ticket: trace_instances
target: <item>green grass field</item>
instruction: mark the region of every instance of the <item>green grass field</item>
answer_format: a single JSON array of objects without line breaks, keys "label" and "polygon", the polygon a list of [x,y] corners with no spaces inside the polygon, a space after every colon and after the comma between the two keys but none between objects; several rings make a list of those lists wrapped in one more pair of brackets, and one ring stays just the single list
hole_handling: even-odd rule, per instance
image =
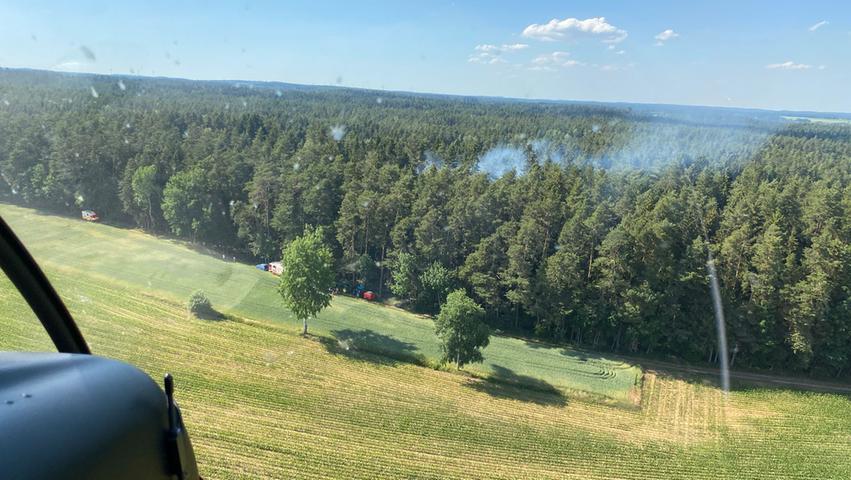
[{"label": "green grass field", "polygon": [[[398,478],[627,479],[650,478],[715,479],[752,478],[851,479],[851,400],[846,396],[767,389],[740,389],[726,396],[709,383],[652,372],[645,373],[639,408],[624,408],[555,392],[547,393],[423,367],[360,351],[347,351],[334,341],[302,337],[277,307],[266,305],[254,294],[226,304],[228,288],[237,294],[251,288],[237,285],[255,278],[252,271],[231,263],[231,272],[210,295],[233,315],[222,322],[189,318],[182,303],[191,289],[169,262],[178,260],[212,274],[223,270],[218,261],[137,233],[38,215],[29,210],[3,206],[0,212],[27,239],[37,227],[24,234],[18,223],[43,222],[61,231],[49,236],[67,246],[52,245],[45,235],[34,250],[54,257],[43,266],[68,303],[95,353],[132,362],[157,379],[169,370],[176,378],[178,395],[204,478]],[[0,277],[0,349],[48,349],[51,345],[10,283]],[[75,248],[85,257],[113,236],[146,267],[144,275],[103,268],[91,273],[76,261]],[[333,332],[346,318],[368,316],[376,333],[383,322],[407,323],[409,318],[398,311],[340,298],[318,327]],[[505,349],[518,348],[507,360],[528,361],[522,356],[548,354],[538,349],[508,342]],[[176,293],[141,287],[149,281],[171,281]],[[263,320],[266,310],[280,315],[279,322]],[[89,237],[90,246],[72,242]],[[185,252],[179,257],[168,256],[171,251]],[[412,341],[425,356],[429,351]]]},{"label": "green grass field", "polygon": [[[733,392],[727,399],[713,386],[647,373],[641,409],[626,409],[483,381],[367,354],[352,355],[314,339],[301,338],[286,325],[248,320],[207,321],[188,317],[181,304],[69,269],[52,268],[51,277],[66,295],[91,346],[97,353],[135,363],[157,379],[169,370],[177,377],[178,395],[205,478],[431,478],[586,478],[591,479],[630,478],[848,478],[851,473],[851,401],[842,396],[763,390]],[[1,349],[48,349],[51,344],[5,277],[0,282]]]},{"label": "green grass field", "polygon": [[[40,214],[34,210],[0,204],[0,214],[10,225],[50,276],[59,267],[183,303],[194,290],[203,289],[220,312],[256,320],[271,320],[292,326],[292,331],[298,331],[300,325],[291,314],[282,307],[276,288],[276,277],[247,265],[222,260],[220,255],[208,255],[182,242],[157,238],[139,231],[83,222],[79,219]],[[624,362],[565,348],[552,348],[514,338],[494,337],[484,353],[485,364],[468,366],[469,371],[484,376],[494,376],[506,381],[518,382],[545,390],[560,389],[574,396],[586,394],[621,403],[630,403],[637,398],[636,386],[641,377],[640,369]],[[433,332],[433,320],[395,308],[373,304],[346,296],[340,296],[309,326],[312,332],[337,338],[345,346],[434,364],[439,356],[439,347]]]}]

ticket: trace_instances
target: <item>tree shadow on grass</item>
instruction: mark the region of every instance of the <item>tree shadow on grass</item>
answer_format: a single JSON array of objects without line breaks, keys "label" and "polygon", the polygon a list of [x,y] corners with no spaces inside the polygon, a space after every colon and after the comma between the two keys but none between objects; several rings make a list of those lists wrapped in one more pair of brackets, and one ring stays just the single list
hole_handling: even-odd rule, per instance
[{"label": "tree shadow on grass", "polygon": [[613,354],[609,355],[599,352],[594,351],[571,345],[550,343],[533,339],[523,338],[524,345],[532,349],[558,350],[561,355],[573,357],[582,362],[588,362],[589,360],[600,361],[607,361],[618,362],[617,356]]},{"label": "tree shadow on grass", "polygon": [[195,313],[193,315],[200,320],[213,321],[215,322],[228,320],[230,318],[228,316],[218,311],[211,307]]},{"label": "tree shadow on grass", "polygon": [[331,331],[332,338],[324,337],[319,340],[330,353],[341,355],[356,359],[384,365],[393,365],[399,362],[411,363],[421,365],[428,365],[427,359],[421,354],[417,352],[418,348],[412,343],[407,342],[367,329],[361,330],[345,329]]},{"label": "tree shadow on grass", "polygon": [[568,403],[564,393],[546,381],[529,376],[517,374],[510,369],[497,365],[492,365],[493,373],[486,379],[471,379],[467,384],[470,388],[487,394],[495,398],[506,399],[512,399],[544,405],[563,406]]}]

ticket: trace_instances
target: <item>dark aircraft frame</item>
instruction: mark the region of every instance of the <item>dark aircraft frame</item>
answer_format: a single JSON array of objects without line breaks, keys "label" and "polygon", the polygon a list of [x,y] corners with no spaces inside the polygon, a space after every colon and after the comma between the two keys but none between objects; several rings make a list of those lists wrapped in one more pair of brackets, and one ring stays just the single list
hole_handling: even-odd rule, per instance
[{"label": "dark aircraft frame", "polygon": [[165,375],[165,392],[145,373],[129,364],[93,355],[67,308],[35,261],[7,224],[0,217],[0,266],[30,306],[56,347],[58,353],[0,352],[0,479],[168,479],[191,480],[200,479],[192,446],[178,407],[174,400],[174,384],[171,375]]}]

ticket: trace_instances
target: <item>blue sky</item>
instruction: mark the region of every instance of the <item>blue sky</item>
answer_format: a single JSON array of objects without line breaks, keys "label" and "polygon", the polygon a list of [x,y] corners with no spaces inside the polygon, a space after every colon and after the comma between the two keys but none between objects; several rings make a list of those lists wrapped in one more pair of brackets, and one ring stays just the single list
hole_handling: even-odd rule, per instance
[{"label": "blue sky", "polygon": [[573,1],[391,1],[205,2],[201,1],[143,2],[41,2],[29,0],[0,2],[0,66],[105,73],[128,73],[201,79],[268,80],[423,92],[582,100],[648,102],[851,112],[851,2],[825,1]]}]

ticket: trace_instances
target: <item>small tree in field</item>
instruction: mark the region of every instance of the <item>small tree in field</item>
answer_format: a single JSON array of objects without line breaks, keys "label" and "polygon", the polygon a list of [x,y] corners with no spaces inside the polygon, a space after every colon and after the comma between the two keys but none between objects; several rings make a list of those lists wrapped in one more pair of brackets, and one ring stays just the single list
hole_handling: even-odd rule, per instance
[{"label": "small tree in field", "polygon": [[213,312],[212,304],[204,292],[200,290],[196,290],[190,295],[187,306],[189,311],[197,317],[202,318],[206,318],[212,316]]},{"label": "small tree in field", "polygon": [[450,361],[455,362],[459,369],[468,363],[479,362],[483,360],[481,350],[489,344],[490,332],[488,326],[483,323],[484,309],[466,295],[464,291],[459,289],[449,294],[446,301],[442,306],[435,323],[435,330],[438,337],[440,339],[444,362]]},{"label": "small tree in field", "polygon": [[301,236],[296,238],[283,249],[283,271],[280,277],[279,292],[283,299],[285,306],[295,314],[296,318],[303,321],[303,335],[307,334],[307,320],[317,315],[321,310],[329,305],[331,298],[330,289],[334,286],[333,257],[331,250],[325,244],[323,238],[323,231],[321,227],[314,230],[308,230]]}]

